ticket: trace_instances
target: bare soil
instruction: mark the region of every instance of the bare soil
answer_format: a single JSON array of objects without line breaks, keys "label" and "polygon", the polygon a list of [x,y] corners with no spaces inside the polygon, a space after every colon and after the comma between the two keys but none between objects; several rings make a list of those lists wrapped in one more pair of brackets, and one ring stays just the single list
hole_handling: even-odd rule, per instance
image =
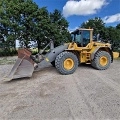
[{"label": "bare soil", "polygon": [[[74,74],[68,75],[63,75],[59,74],[57,70],[49,64],[47,65],[38,72],[34,72],[32,78],[25,78],[14,80],[8,82],[2,81],[3,77],[7,75],[12,68],[13,64],[5,65],[0,65],[0,120],[120,120],[120,60],[114,60],[114,63],[111,64],[110,68],[106,70],[100,71],[94,69],[89,65],[80,65]],[[17,59],[15,57],[13,60]]]}]

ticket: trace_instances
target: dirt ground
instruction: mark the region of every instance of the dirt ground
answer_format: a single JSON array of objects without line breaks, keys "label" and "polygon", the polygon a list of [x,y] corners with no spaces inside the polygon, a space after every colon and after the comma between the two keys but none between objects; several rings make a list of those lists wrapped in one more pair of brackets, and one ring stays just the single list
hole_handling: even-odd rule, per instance
[{"label": "dirt ground", "polygon": [[37,72],[34,72],[32,78],[26,78],[15,80],[9,81],[11,82],[6,82],[2,81],[3,77],[7,75],[12,68],[13,64],[9,65],[0,65],[0,120],[120,120],[120,60],[115,60],[111,65],[109,69],[103,71],[99,71],[94,69],[89,65],[80,65],[74,74],[70,75],[63,75],[59,74],[55,68],[50,65],[48,65]]}]

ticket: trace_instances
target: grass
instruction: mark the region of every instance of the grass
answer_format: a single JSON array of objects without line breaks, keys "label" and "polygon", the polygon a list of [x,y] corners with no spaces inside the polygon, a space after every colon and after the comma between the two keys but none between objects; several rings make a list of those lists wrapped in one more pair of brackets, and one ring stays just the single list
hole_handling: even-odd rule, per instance
[{"label": "grass", "polygon": [[14,59],[11,59],[7,57],[0,57],[0,65],[10,64],[14,64],[16,60],[17,59],[12,58]]},{"label": "grass", "polygon": [[32,50],[31,48],[32,52],[38,52],[38,48],[32,48]]}]

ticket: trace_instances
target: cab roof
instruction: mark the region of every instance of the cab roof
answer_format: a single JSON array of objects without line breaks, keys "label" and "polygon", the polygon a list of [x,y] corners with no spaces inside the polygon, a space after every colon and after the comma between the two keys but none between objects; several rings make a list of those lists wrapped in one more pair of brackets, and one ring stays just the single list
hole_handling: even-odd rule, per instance
[{"label": "cab roof", "polygon": [[93,29],[80,28],[79,28],[75,30],[70,33],[74,33],[80,30],[81,31],[93,31]]}]

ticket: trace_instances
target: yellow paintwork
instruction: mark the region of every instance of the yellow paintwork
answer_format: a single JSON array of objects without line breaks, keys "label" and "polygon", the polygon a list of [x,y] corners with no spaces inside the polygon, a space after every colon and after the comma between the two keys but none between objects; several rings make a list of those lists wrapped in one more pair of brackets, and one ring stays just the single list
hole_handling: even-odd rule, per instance
[{"label": "yellow paintwork", "polygon": [[106,66],[108,64],[108,60],[107,57],[103,56],[99,59],[101,60],[99,61],[101,66]]},{"label": "yellow paintwork", "polygon": [[[80,63],[91,63],[91,56],[93,53],[93,56],[97,49],[98,50],[100,48],[104,48],[105,51],[109,52],[110,47],[111,49],[111,44],[108,43],[96,42],[93,41],[93,29],[85,29],[81,28],[78,30],[89,30],[90,32],[90,43],[87,43],[89,44],[85,47],[78,47],[76,43],[75,42],[69,43],[68,49],[66,49],[74,52],[77,52],[78,58],[79,56]],[[101,62],[99,62],[103,65],[107,64],[106,63],[105,60],[108,61],[104,58],[101,58]],[[117,53],[116,56],[118,56]]]},{"label": "yellow paintwork", "polygon": [[48,63],[49,59],[48,58],[45,59]]},{"label": "yellow paintwork", "polygon": [[72,69],[74,65],[74,61],[70,58],[67,58],[64,62],[64,64],[63,65],[66,70],[68,70]]},{"label": "yellow paintwork", "polygon": [[79,52],[79,57],[80,63],[84,63],[92,61],[91,60],[91,54],[95,52],[94,51],[98,48],[105,48],[107,52],[108,51],[109,52],[107,48],[110,48],[111,45],[108,43],[93,42],[91,42],[85,47],[78,47],[76,43],[70,43],[68,49],[68,50],[77,51]]},{"label": "yellow paintwork", "polygon": [[113,52],[113,58],[118,58],[120,55],[120,53],[118,52]]}]

